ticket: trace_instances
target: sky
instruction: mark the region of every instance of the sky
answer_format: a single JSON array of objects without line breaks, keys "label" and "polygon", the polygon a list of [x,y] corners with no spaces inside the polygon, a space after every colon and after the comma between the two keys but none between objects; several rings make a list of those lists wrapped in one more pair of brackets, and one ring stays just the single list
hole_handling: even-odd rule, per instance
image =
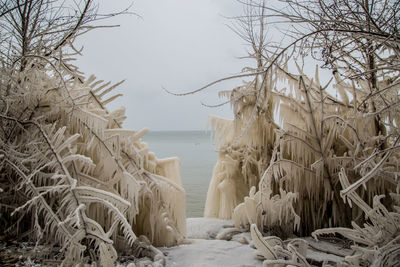
[{"label": "sky", "polygon": [[[229,104],[219,108],[210,108],[202,106],[201,102],[209,104],[219,104],[227,99],[218,99],[218,91],[231,89],[242,84],[241,79],[225,82],[207,89],[202,93],[181,97],[168,94],[162,88],[179,93],[190,91],[201,87],[215,80],[238,73],[245,67],[255,64],[239,58],[246,55],[246,44],[227,26],[230,22],[227,18],[241,13],[242,7],[235,0],[135,0],[130,10],[140,15],[123,15],[101,22],[103,24],[119,24],[119,28],[103,28],[92,31],[80,37],[76,42],[77,47],[83,46],[83,55],[78,59],[77,64],[87,77],[92,74],[99,79],[115,83],[126,79],[116,92],[125,95],[107,106],[111,110],[125,105],[127,118],[124,124],[125,128],[137,130],[147,127],[152,131],[167,130],[206,130],[208,114],[229,118],[233,117]],[[115,1],[104,1],[98,1],[100,13],[116,12],[130,5],[132,1],[121,0]]]}]

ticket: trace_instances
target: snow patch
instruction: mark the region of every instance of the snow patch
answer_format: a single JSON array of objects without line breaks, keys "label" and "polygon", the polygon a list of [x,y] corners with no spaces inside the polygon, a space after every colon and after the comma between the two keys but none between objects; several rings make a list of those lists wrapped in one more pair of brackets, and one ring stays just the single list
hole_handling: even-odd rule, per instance
[{"label": "snow patch", "polygon": [[219,232],[221,232],[224,228],[229,227],[234,227],[234,224],[232,220],[227,220],[212,218],[187,218],[186,223],[187,221],[187,239],[215,239]]},{"label": "snow patch", "polygon": [[163,252],[168,254],[166,267],[203,267],[255,267],[262,266],[262,261],[255,259],[253,255],[255,251],[247,245],[243,245],[237,242],[218,240],[207,240],[197,239],[192,241],[192,244],[188,245],[182,245],[175,247],[162,249]]}]

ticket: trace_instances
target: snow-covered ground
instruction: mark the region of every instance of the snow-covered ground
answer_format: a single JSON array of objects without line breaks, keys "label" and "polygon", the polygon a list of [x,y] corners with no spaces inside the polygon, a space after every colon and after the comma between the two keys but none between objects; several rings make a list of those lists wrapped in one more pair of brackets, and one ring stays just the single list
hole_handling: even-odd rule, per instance
[{"label": "snow-covered ground", "polygon": [[213,219],[207,218],[187,218],[187,234],[188,244],[181,245],[175,247],[162,249],[163,252],[167,253],[167,267],[220,267],[231,267],[236,266],[251,267],[262,266],[262,261],[254,259],[253,255],[255,250],[248,245],[233,241],[219,240],[215,239],[217,235],[229,227],[233,227],[233,222],[228,220]]},{"label": "snow-covered ground", "polygon": [[254,258],[253,255],[254,250],[247,245],[244,245],[234,241],[216,240],[194,239],[191,244],[165,249],[164,252],[168,253],[166,267],[214,267],[221,267],[244,266],[248,267],[253,266],[262,266],[262,262]]},{"label": "snow-covered ground", "polygon": [[[239,233],[235,232],[233,226],[233,222],[229,220],[225,220],[205,218],[187,218],[187,243],[178,246],[169,248],[160,248],[166,255],[167,262],[166,267],[214,267],[253,267],[262,266],[262,261],[253,257],[255,250],[248,243],[251,239],[249,233]],[[352,252],[348,249],[343,249],[340,244],[329,243],[325,241],[316,241],[310,238],[305,238],[310,245],[307,251],[307,258],[311,263],[320,265],[323,261],[335,262],[342,261],[345,256]],[[229,233],[233,234],[238,233],[231,238],[231,241],[219,240],[222,236],[230,236]]]}]

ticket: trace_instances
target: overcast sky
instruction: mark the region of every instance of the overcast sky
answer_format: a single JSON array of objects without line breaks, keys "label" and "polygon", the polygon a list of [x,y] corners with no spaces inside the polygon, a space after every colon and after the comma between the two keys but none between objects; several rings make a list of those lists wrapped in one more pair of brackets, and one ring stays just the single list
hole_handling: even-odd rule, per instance
[{"label": "overcast sky", "polygon": [[[78,40],[78,45],[84,47],[83,57],[79,58],[77,64],[86,75],[94,74],[99,79],[115,82],[125,79],[127,81],[118,90],[125,95],[114,104],[109,106],[111,110],[118,106],[126,106],[127,119],[123,127],[138,130],[146,126],[152,130],[205,130],[208,114],[226,117],[233,117],[229,105],[216,109],[207,108],[201,105],[202,101],[209,104],[216,104],[222,102],[216,93],[221,90],[227,90],[241,84],[241,80],[226,82],[208,89],[203,93],[182,97],[172,96],[163,91],[162,86],[174,92],[184,92],[199,88],[208,83],[226,76],[239,73],[249,62],[238,58],[246,54],[246,48],[243,41],[225,25],[230,22],[222,16],[233,16],[241,13],[241,6],[232,0],[135,0],[131,10],[142,17],[124,15],[102,23],[120,24],[120,28],[100,29],[90,32]],[[99,1],[100,12],[114,12],[129,5],[130,1],[105,1]]]}]

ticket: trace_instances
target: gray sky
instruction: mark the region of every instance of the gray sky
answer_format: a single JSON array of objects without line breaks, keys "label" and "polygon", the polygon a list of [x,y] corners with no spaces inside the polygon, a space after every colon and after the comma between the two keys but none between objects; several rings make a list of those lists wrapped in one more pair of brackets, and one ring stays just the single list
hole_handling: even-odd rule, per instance
[{"label": "gray sky", "polygon": [[[226,117],[233,117],[229,105],[219,108],[207,108],[201,105],[202,101],[209,104],[216,104],[222,101],[216,93],[221,90],[227,90],[241,84],[241,80],[233,80],[208,89],[203,93],[182,97],[171,96],[162,90],[162,86],[174,92],[184,92],[198,88],[217,79],[240,72],[249,63],[237,58],[246,54],[244,42],[225,25],[230,22],[222,16],[232,16],[241,12],[241,7],[233,0],[136,0],[131,10],[143,17],[125,15],[103,22],[109,24],[120,24],[120,28],[100,29],[90,32],[78,40],[78,46],[84,46],[83,57],[79,58],[77,64],[86,75],[94,74],[98,78],[106,81],[117,82],[126,78],[126,82],[118,90],[125,95],[107,107],[111,110],[118,106],[125,105],[127,118],[123,127],[138,130],[146,126],[153,130],[205,130],[208,114]],[[116,1],[100,1],[100,12],[114,12],[129,5],[130,1],[120,0]]]}]

